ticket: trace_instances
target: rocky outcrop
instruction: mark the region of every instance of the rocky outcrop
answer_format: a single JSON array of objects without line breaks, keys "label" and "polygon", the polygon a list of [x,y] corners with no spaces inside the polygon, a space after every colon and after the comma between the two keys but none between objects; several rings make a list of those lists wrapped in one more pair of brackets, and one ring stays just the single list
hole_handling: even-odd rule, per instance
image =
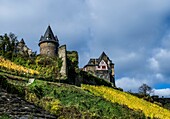
[{"label": "rocky outcrop", "polygon": [[34,119],[56,119],[57,117],[53,115],[52,115],[48,112],[26,101],[14,94],[10,94],[8,93],[4,90],[0,88],[0,115],[6,114],[10,116],[11,118],[18,119],[31,119],[29,118]]}]

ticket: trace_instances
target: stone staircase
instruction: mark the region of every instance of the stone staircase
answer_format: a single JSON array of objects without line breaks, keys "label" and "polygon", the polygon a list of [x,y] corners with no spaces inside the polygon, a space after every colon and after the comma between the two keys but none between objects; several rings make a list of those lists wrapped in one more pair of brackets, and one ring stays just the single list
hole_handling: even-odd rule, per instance
[{"label": "stone staircase", "polygon": [[8,93],[4,90],[0,88],[0,115],[6,114],[10,116],[13,119],[54,119],[58,118],[54,115],[52,115],[48,112],[26,101],[14,94],[10,94]]}]

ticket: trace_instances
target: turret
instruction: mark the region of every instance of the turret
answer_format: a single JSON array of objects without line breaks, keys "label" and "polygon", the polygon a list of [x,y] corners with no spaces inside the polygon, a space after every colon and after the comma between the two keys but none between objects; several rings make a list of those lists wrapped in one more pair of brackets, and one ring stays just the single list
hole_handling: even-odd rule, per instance
[{"label": "turret", "polygon": [[54,36],[54,35],[50,26],[48,26],[48,27],[43,37],[42,35],[39,41],[39,44],[38,44],[40,47],[40,53],[41,55],[56,56],[58,52],[59,42],[57,36]]}]

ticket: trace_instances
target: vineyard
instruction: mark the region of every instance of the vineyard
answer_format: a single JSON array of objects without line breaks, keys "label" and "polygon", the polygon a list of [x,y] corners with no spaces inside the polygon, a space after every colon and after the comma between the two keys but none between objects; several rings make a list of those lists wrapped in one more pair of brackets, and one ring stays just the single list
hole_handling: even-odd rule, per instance
[{"label": "vineyard", "polygon": [[[31,85],[27,89],[28,93],[30,91],[29,99],[32,101],[30,96],[37,97],[34,99],[38,99],[33,103],[38,104],[40,104],[41,100],[43,102],[42,105],[39,105],[51,112],[60,112],[61,116],[65,115],[65,111],[63,110],[68,110],[68,112],[66,116],[71,116],[70,112],[71,110],[73,114],[81,115],[84,117],[88,117],[92,118],[93,116],[95,117],[108,118],[116,118],[120,117],[125,118],[144,118],[144,116],[151,118],[168,119],[170,119],[170,111],[161,107],[157,105],[138,98],[127,93],[119,91],[109,87],[101,86],[82,85],[82,87],[80,88],[63,84],[51,83],[37,80]],[[20,65],[18,65],[0,56],[0,71],[5,71],[14,73],[18,74],[19,75],[24,74],[35,75],[39,75],[41,74],[37,71]],[[37,58],[37,64],[36,69],[43,73],[39,68],[43,68],[47,73],[46,67],[40,67],[41,65],[40,64],[44,65],[45,61],[48,61],[48,59]],[[50,63],[49,68],[48,67],[49,72],[52,72],[52,66]],[[43,107],[45,99],[46,101],[50,103],[48,104],[44,107]],[[58,68],[60,63],[56,62],[52,64],[59,64],[55,66]],[[56,108],[56,105],[60,107],[60,109]],[[19,92],[24,90],[26,89],[21,89],[23,90],[17,91]],[[48,105],[51,105],[50,110]],[[53,101],[49,102],[49,100],[50,99]],[[36,101],[39,99],[38,103]],[[94,95],[90,94],[93,93]],[[15,74],[13,75],[16,76]],[[9,85],[8,88],[10,87]],[[82,88],[83,90],[80,89]],[[56,110],[53,109],[55,108]]]},{"label": "vineyard", "polygon": [[127,93],[116,90],[115,89],[103,86],[94,86],[86,85],[82,85],[82,88],[91,92],[95,95],[100,96],[113,103],[117,103],[121,105],[125,105],[129,107],[128,108],[135,110],[142,110],[142,111],[147,117],[154,118],[166,119],[170,119],[170,111],[161,107],[157,105],[146,101],[142,99],[140,99]]},{"label": "vineyard", "polygon": [[11,61],[4,58],[0,56],[0,69],[4,69],[12,72],[16,72],[20,74],[25,73],[31,74],[32,75],[39,74],[39,72],[38,71],[27,68],[24,67],[16,64],[12,62]]},{"label": "vineyard", "polygon": [[[40,80],[35,80],[32,84],[25,86],[20,85],[20,83],[14,83],[14,80],[5,80],[6,77],[2,77],[1,79],[0,77],[0,83],[4,89],[8,90],[8,92],[12,93],[16,93],[21,96],[26,100],[29,102],[34,103],[36,106],[41,107],[55,115],[59,118],[62,119],[145,119],[145,114],[140,111],[132,110],[130,109],[126,106],[120,105],[117,103],[113,103],[104,99],[104,98],[97,96],[96,96],[91,93],[84,90],[79,87],[72,85],[61,83],[57,83]],[[19,80],[17,80],[17,82],[22,82]]]}]

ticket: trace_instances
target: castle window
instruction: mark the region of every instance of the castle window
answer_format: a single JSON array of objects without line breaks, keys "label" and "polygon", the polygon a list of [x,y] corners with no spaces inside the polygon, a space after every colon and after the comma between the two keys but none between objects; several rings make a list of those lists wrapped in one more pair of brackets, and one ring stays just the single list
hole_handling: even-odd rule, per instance
[{"label": "castle window", "polygon": [[102,66],[102,69],[106,69],[106,66]]}]

